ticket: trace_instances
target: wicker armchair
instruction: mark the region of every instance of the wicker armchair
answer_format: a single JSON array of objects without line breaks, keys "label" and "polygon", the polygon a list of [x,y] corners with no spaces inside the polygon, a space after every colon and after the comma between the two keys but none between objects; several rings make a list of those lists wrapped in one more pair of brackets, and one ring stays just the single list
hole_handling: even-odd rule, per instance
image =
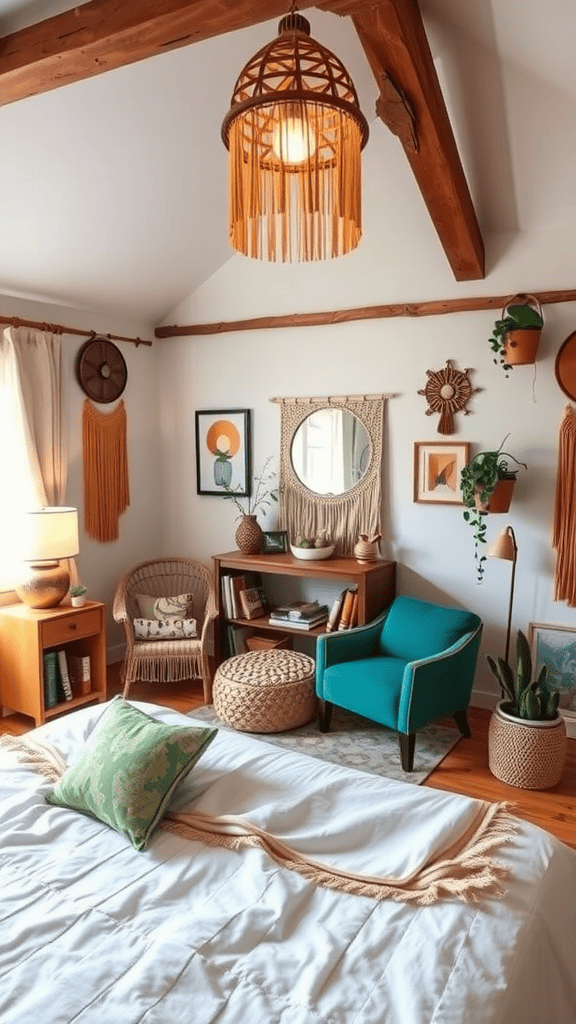
[{"label": "wicker armchair", "polygon": [[[148,681],[168,682],[197,678],[202,678],[205,701],[212,702],[212,682],[207,647],[208,634],[216,614],[213,579],[210,571],[197,561],[183,558],[167,558],[143,562],[128,570],[117,585],[113,606],[113,618],[124,625],[127,643],[123,672],[124,685],[123,696],[127,697],[131,684],[137,679]],[[155,597],[168,597],[187,593],[193,593],[191,617],[197,619],[197,638],[154,640],[139,640],[134,637],[133,619],[140,616],[135,594],[144,594]]]}]

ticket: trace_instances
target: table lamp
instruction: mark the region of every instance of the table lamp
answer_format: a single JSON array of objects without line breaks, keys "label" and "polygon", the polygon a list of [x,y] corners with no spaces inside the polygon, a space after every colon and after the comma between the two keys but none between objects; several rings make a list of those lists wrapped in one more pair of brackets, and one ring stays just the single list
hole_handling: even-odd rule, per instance
[{"label": "table lamp", "polygon": [[505,660],[508,661],[510,642],[511,621],[515,579],[516,563],[517,559],[518,549],[514,532],[511,526],[506,526],[498,535],[488,551],[488,557],[498,558],[512,562],[512,569],[506,640]]},{"label": "table lamp", "polygon": [[69,507],[44,507],[24,514],[22,524],[20,554],[22,561],[29,564],[28,575],[14,588],[20,600],[30,608],[38,609],[56,607],[68,593],[70,581],[68,570],[59,564],[59,560],[76,556],[79,552],[77,509]]}]

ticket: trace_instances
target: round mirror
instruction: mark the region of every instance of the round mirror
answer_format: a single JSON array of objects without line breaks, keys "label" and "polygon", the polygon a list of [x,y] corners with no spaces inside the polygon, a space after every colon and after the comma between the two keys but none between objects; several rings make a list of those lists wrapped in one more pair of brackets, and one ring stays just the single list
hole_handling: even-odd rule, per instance
[{"label": "round mirror", "polygon": [[290,452],[293,469],[299,480],[312,492],[322,495],[339,495],[350,491],[361,480],[369,466],[371,451],[369,436],[365,427],[357,417],[346,410],[333,408],[322,408],[310,414],[298,427],[294,433]]}]

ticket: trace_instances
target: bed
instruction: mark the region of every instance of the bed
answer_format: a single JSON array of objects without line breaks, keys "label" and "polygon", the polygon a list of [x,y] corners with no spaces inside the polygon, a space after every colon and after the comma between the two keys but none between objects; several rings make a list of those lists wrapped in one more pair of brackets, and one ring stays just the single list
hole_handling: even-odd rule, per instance
[{"label": "bed", "polygon": [[[463,1024],[569,1024],[576,1019],[576,853],[540,829],[519,821],[514,835],[493,852],[506,873],[502,896],[481,896],[478,903],[451,896],[424,905],[358,895],[326,887],[278,863],[258,845],[239,850],[214,846],[158,825],[145,850],[135,850],[125,836],[90,816],[45,802],[54,785],[10,749],[0,748],[0,1019],[3,1024],[111,1024],[243,1024]],[[170,815],[193,810],[212,816],[239,815],[317,861],[359,874],[404,876],[460,832],[477,812],[478,801],[376,777],[287,751],[258,737],[219,731],[170,798]],[[101,727],[109,705],[97,705],[61,717],[29,734],[56,749],[70,766],[76,762]],[[158,706],[131,702],[131,706],[164,724],[189,726],[195,719]]]}]

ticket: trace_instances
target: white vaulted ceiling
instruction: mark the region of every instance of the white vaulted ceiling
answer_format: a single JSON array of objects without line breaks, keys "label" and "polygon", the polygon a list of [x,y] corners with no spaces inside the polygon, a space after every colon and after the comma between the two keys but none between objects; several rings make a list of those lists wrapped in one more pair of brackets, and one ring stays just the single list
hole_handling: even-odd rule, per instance
[{"label": "white vaulted ceiling", "polygon": [[[219,131],[238,72],[252,53],[276,34],[276,19],[189,45],[46,92],[0,106],[0,292],[143,318],[154,326],[232,256],[227,238],[226,155]],[[573,209],[575,197],[558,195],[552,205],[536,191],[531,214],[517,206],[514,139],[531,132],[536,147],[546,136],[537,97],[545,94],[552,109],[569,124],[576,97],[573,51],[576,38],[576,4],[569,0],[433,0],[420,0],[420,9],[482,233],[515,231],[528,216],[553,220],[566,203]],[[378,90],[352,22],[313,7],[305,10],[315,36],[338,54],[351,73],[373,133],[389,131],[374,113]],[[67,2],[0,0],[0,36],[79,6]],[[512,73],[534,104],[522,107],[505,94],[504,79]],[[376,170],[386,191],[407,186],[380,166]],[[574,160],[576,139],[565,137],[567,152],[550,159]],[[410,168],[405,162],[406,181],[411,181]]]}]

